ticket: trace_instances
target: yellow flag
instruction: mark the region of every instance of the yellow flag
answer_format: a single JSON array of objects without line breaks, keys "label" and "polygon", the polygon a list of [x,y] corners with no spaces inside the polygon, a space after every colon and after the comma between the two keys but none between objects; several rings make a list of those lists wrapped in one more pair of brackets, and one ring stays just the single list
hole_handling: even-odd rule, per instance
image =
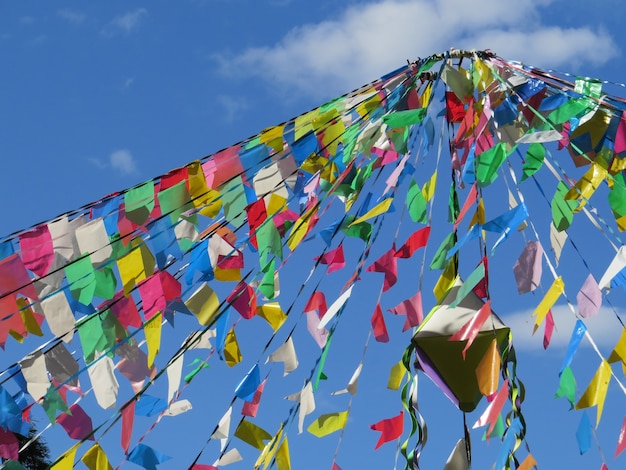
[{"label": "yellow flag", "polygon": [[498,389],[501,364],[501,360],[497,345],[496,339],[494,338],[482,359],[480,361],[476,369],[476,374],[479,390],[485,396],[493,395]]},{"label": "yellow flag", "polygon": [[387,386],[388,389],[394,390],[398,390],[407,371],[401,360],[391,368]]},{"label": "yellow flag", "polygon": [[33,334],[37,336],[43,336],[43,333],[41,329],[39,324],[36,319],[33,311],[28,305],[27,300],[21,297],[17,299],[17,305],[20,310],[20,313],[25,326],[26,330],[29,334]]},{"label": "yellow flag", "polygon": [[232,367],[237,364],[241,362],[242,357],[237,340],[235,332],[233,326],[226,336],[224,348],[224,357],[226,362],[229,367]]},{"label": "yellow flag", "polygon": [[95,443],[83,456],[81,459],[84,464],[91,470],[114,470],[110,464],[106,455],[98,443]]},{"label": "yellow flag", "polygon": [[271,193],[268,198],[265,198],[266,202],[266,210],[268,217],[269,217],[285,210],[287,205],[287,199],[280,195],[275,193]]},{"label": "yellow flag", "polygon": [[603,181],[607,178],[608,174],[607,170],[603,168],[595,162],[592,162],[589,169],[567,193],[564,198],[567,200],[583,199],[581,205],[584,205],[585,201],[589,199]]},{"label": "yellow flag", "polygon": [[626,230],[626,215],[616,219],[617,225],[619,230],[622,231]]},{"label": "yellow flag", "polygon": [[430,102],[430,98],[432,93],[433,83],[431,80],[425,88],[421,96],[420,97],[420,105],[422,108],[426,108]]},{"label": "yellow flag", "polygon": [[342,429],[346,424],[348,415],[348,411],[326,414],[322,415],[318,418],[307,428],[308,432],[320,438]]},{"label": "yellow flag", "polygon": [[615,347],[608,358],[608,362],[612,363],[620,361],[626,366],[626,328],[622,328],[622,333]]},{"label": "yellow flag", "polygon": [[615,174],[621,171],[626,170],[626,158],[621,158],[615,157],[612,162],[611,167],[611,173]]},{"label": "yellow flag", "polygon": [[205,326],[210,325],[214,317],[219,312],[219,300],[216,294],[213,290],[207,283],[203,283],[192,295],[185,303],[185,304],[189,309],[197,318],[199,323]]},{"label": "yellow flag", "polygon": [[129,252],[118,259],[117,262],[121,280],[123,284],[125,296],[128,296],[135,285],[153,274],[155,266],[155,260],[148,247],[140,237],[136,237],[130,241],[131,248]]},{"label": "yellow flag", "polygon": [[50,470],[73,470],[75,458],[77,450],[80,445],[80,442],[71,448],[62,455],[50,468]]},{"label": "yellow flag", "polygon": [[277,152],[281,152],[283,149],[283,135],[284,125],[278,125],[280,126],[275,126],[262,130],[260,136],[260,142],[265,144],[270,147]]},{"label": "yellow flag", "polygon": [[162,325],[162,315],[160,311],[144,324],[144,329],[148,350],[148,368],[152,368],[156,356],[160,348]]},{"label": "yellow flag", "polygon": [[479,91],[484,92],[488,85],[492,83],[494,79],[491,70],[488,65],[483,60],[478,59],[473,62],[474,68],[478,71],[480,78],[480,84]]},{"label": "yellow flag", "polygon": [[437,282],[433,290],[433,292],[438,303],[442,301],[453,286],[457,277],[456,265],[453,258],[451,258],[445,268]]},{"label": "yellow flag", "polygon": [[282,310],[278,302],[271,302],[257,307],[257,314],[267,321],[274,331],[275,332],[279,329],[286,320],[287,316]]},{"label": "yellow flag", "polygon": [[611,369],[609,364],[606,360],[602,360],[602,362],[588,386],[576,405],[574,409],[582,409],[597,405],[597,412],[596,429],[599,424],[608,387],[611,376]]},{"label": "yellow flag", "polygon": [[481,224],[482,226],[486,222],[484,202],[482,198],[483,197],[479,197],[476,211],[473,216],[469,224],[470,227],[476,224]]},{"label": "yellow flag", "polygon": [[241,440],[260,450],[264,449],[266,445],[264,441],[272,439],[271,435],[260,427],[245,419],[243,419],[239,424],[234,434],[237,437]]},{"label": "yellow flag", "polygon": [[394,198],[389,198],[385,199],[367,212],[362,216],[354,220],[349,226],[352,226],[357,224],[368,220],[372,218],[387,212],[389,209]]},{"label": "yellow flag", "polygon": [[314,214],[317,212],[317,208],[312,208],[299,217],[294,223],[292,230],[288,238],[287,243],[292,252],[304,238],[308,232],[310,224]]},{"label": "yellow flag", "polygon": [[281,426],[277,433],[272,438],[265,446],[256,461],[254,465],[254,469],[264,469],[269,468],[276,453],[278,448],[278,444],[282,438],[283,428],[282,423]]},{"label": "yellow flag", "polygon": [[307,113],[299,116],[295,118],[294,125],[294,139],[297,140],[309,132],[313,130],[311,122],[319,113],[319,109],[315,109]]},{"label": "yellow flag", "polygon": [[276,454],[276,462],[278,470],[291,470],[290,459],[290,455],[289,451],[288,440],[286,436],[283,441],[280,445]]},{"label": "yellow flag", "polygon": [[548,312],[558,299],[564,292],[564,284],[562,278],[559,276],[553,283],[540,303],[534,311],[533,316],[536,316],[535,324],[533,334],[537,330],[544,320]]},{"label": "yellow flag", "polygon": [[228,282],[229,281],[237,281],[242,279],[241,274],[241,270],[237,268],[229,269],[223,269],[216,266],[214,269],[214,276],[216,280]]},{"label": "yellow flag", "polygon": [[221,197],[218,191],[208,188],[203,169],[199,161],[195,161],[187,165],[189,191],[194,207],[199,208],[202,215],[213,218],[219,213],[222,205]]},{"label": "yellow flag", "polygon": [[425,183],[422,189],[422,194],[428,203],[433,198],[435,193],[437,176],[438,173],[436,169],[429,181]]},{"label": "yellow flag", "polygon": [[338,144],[342,141],[341,139],[345,130],[345,126],[336,109],[332,108],[314,120],[313,123],[316,133],[323,133],[322,144],[326,149],[330,155],[335,156]]}]

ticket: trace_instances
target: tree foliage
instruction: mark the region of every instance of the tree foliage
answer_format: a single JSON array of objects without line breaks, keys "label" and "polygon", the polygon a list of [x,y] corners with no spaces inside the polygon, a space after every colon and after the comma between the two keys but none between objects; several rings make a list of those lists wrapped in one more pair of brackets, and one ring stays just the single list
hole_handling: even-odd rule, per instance
[{"label": "tree foliage", "polygon": [[31,443],[23,450],[19,454],[19,461],[26,470],[47,470],[51,464],[50,459],[50,451],[46,443],[41,436],[37,439],[33,440],[37,433],[35,426],[31,425],[28,435],[24,436],[17,434],[20,449],[29,442]]}]

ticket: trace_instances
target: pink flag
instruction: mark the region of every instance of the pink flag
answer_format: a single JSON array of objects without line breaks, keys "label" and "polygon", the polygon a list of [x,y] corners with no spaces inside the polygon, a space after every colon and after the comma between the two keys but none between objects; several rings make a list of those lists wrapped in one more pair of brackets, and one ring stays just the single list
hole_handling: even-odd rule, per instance
[{"label": "pink flag", "polygon": [[429,238],[430,232],[430,225],[414,232],[409,237],[402,247],[399,248],[394,255],[397,258],[409,258],[419,249],[424,247],[427,243]]},{"label": "pink flag", "polygon": [[139,292],[142,299],[145,318],[147,320],[151,319],[156,313],[165,311],[169,303],[181,297],[181,284],[167,271],[159,271],[146,279],[139,284]]},{"label": "pink flag", "polygon": [[456,229],[466,214],[475,202],[478,196],[477,187],[476,183],[474,183],[460,211],[454,224],[454,229]]},{"label": "pink flag", "polygon": [[345,261],[343,249],[342,245],[339,245],[337,248],[328,252],[323,254],[322,256],[313,258],[315,261],[319,260],[319,263],[322,264],[328,265],[327,272],[330,273],[339,270],[345,266]]},{"label": "pink flag", "polygon": [[547,349],[551,340],[551,339],[555,324],[551,310],[549,310],[546,316],[544,333],[543,344],[544,349]]},{"label": "pink flag", "polygon": [[397,258],[395,257],[396,249],[394,244],[391,249],[384,254],[366,269],[367,272],[382,272],[385,276],[383,286],[383,292],[387,291],[396,283],[398,278],[397,271]]},{"label": "pink flag", "polygon": [[0,297],[4,296],[11,293],[15,294],[19,293],[33,300],[39,300],[38,295],[32,283],[32,281],[19,255],[14,254],[0,261]]},{"label": "pink flag", "polygon": [[410,298],[403,301],[395,307],[388,310],[397,315],[406,315],[406,319],[402,330],[405,331],[420,324],[423,320],[423,313],[421,291],[418,291],[415,295]]},{"label": "pink flag", "polygon": [[307,328],[313,338],[321,349],[325,346],[327,340],[328,332],[325,328],[318,329],[318,325],[320,324],[320,319],[318,315],[313,311],[306,311],[307,323]]},{"label": "pink flag", "polygon": [[620,120],[617,130],[614,143],[614,153],[620,153],[626,150],[626,111],[623,111]]},{"label": "pink flag", "polygon": [[136,402],[134,399],[121,411],[122,419],[121,446],[125,453],[127,455],[130,444],[134,422],[135,408]]},{"label": "pink flag", "polygon": [[377,304],[372,317],[371,318],[371,322],[375,337],[376,341],[381,342],[389,342],[389,337],[382,310],[379,303]]},{"label": "pink flag", "polygon": [[48,272],[54,261],[54,249],[51,235],[47,225],[41,225],[31,230],[20,234],[19,239],[22,260],[25,267],[41,277],[45,276]]},{"label": "pink flag", "polygon": [[404,418],[402,410],[399,415],[395,417],[387,419],[384,419],[374,424],[370,425],[370,429],[381,432],[381,435],[375,447],[375,451],[383,444],[398,438],[402,435],[403,431]]},{"label": "pink flag", "polygon": [[625,416],[622,427],[619,434],[618,439],[617,446],[614,458],[617,458],[626,448],[626,418]]},{"label": "pink flag", "polygon": [[[143,324],[134,300],[132,297],[125,297],[123,290],[116,293],[112,301],[105,303],[109,304],[109,308],[115,315],[120,323],[126,328],[130,327],[141,328]],[[104,304],[99,307],[101,310]]]},{"label": "pink flag", "polygon": [[490,300],[488,300],[474,316],[457,332],[448,339],[451,341],[459,341],[468,340],[462,352],[463,358],[465,358],[466,352],[469,348],[478,334],[483,325],[489,317],[491,313]]},{"label": "pink flag", "polygon": [[495,397],[487,407],[473,427],[474,428],[480,427],[489,424],[487,432],[487,437],[491,434],[497,422],[498,417],[508,397],[509,387],[507,378],[504,382],[500,390],[496,393]]},{"label": "pink flag", "polygon": [[386,150],[375,147],[371,147],[371,153],[379,157],[374,164],[374,169],[388,164],[397,161],[399,157],[399,153],[394,150]]},{"label": "pink flag", "polygon": [[238,284],[229,295],[226,300],[229,303],[237,310],[244,319],[250,319],[256,315],[257,305],[257,301],[255,292],[253,288],[243,281],[240,281]]},{"label": "pink flag", "polygon": [[7,430],[6,431],[0,426],[0,456],[4,460],[13,460],[17,461],[19,457],[19,442],[16,436],[11,431]]},{"label": "pink flag", "polygon": [[580,291],[577,295],[577,302],[580,315],[584,318],[592,317],[597,315],[600,309],[602,301],[602,293],[600,288],[593,275],[589,274],[589,275],[583,284]]},{"label": "pink flag", "polygon": [[260,401],[264,388],[267,379],[264,379],[259,385],[254,393],[252,400],[244,402],[241,413],[242,415],[254,418],[257,414]]}]

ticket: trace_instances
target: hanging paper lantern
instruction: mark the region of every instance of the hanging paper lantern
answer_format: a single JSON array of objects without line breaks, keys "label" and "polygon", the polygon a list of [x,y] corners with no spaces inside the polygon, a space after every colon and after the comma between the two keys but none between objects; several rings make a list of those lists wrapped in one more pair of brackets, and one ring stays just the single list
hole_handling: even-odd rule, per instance
[{"label": "hanging paper lantern", "polygon": [[414,335],[412,341],[415,347],[417,365],[446,395],[461,411],[470,412],[475,409],[483,396],[480,390],[476,370],[488,351],[494,339],[500,352],[507,348],[510,329],[506,327],[494,312],[489,309],[487,320],[478,327],[478,331],[470,346],[465,350],[468,340],[462,341],[451,340],[456,333],[475,318],[486,304],[471,291],[456,306],[452,306],[463,284],[459,279],[455,284],[438,307],[427,316]]}]

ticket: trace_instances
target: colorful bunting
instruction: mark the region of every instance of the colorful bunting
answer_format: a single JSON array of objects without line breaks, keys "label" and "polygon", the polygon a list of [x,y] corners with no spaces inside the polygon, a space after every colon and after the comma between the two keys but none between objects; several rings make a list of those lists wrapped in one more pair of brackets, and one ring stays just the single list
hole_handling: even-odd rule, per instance
[{"label": "colorful bunting", "polygon": [[[604,238],[626,229],[625,181],[626,115],[620,100],[607,96],[598,80],[578,78],[572,83],[544,71],[509,63],[486,51],[452,51],[410,64],[369,85],[221,151],[62,216],[0,240],[0,346],[7,348],[11,338],[26,345],[40,335],[42,345],[3,372],[20,393],[0,389],[0,456],[18,466],[15,435],[28,427],[32,407],[41,406],[52,423],[58,422],[71,439],[97,441],[80,458],[88,469],[113,468],[99,442],[105,420],[72,402],[70,392],[85,398],[80,379],[98,407],[121,415],[121,446],[129,461],[150,470],[170,457],[140,442],[131,448],[135,415],[154,418],[153,426],[192,408],[189,400],[178,398],[217,353],[240,377],[231,397],[243,399],[242,419],[234,435],[262,452],[259,466],[268,467],[273,460],[279,470],[291,469],[288,440],[282,426],[274,436],[247,419],[256,416],[267,379],[260,381],[268,362],[283,362],[284,376],[296,370],[299,363],[294,344],[303,320],[320,350],[301,391],[287,397],[298,402],[284,422],[297,414],[300,434],[305,420],[316,408],[314,394],[323,378],[330,341],[353,295],[365,298],[363,271],[384,273],[382,296],[369,319],[376,342],[390,341],[382,306],[405,319],[403,331],[414,328],[415,355],[393,365],[386,387],[398,391],[414,361],[461,410],[472,411],[484,395],[491,401],[474,426],[487,426],[486,437],[502,437],[496,468],[508,467],[526,431],[520,408],[522,398],[508,329],[490,309],[500,301],[488,279],[488,262],[505,255],[494,250],[527,226],[534,232],[512,268],[519,295],[539,288],[545,259],[554,280],[534,310],[534,332],[546,320],[542,347],[547,348],[559,319],[551,310],[564,292],[570,263],[558,266],[567,243],[589,272],[577,296],[578,318],[560,370],[557,397],[565,397],[577,410],[597,405],[597,427],[606,401],[614,361],[626,366],[625,332],[576,403],[576,385],[571,365],[584,335],[591,338],[582,319],[599,316],[604,289],[625,285],[626,247],[621,246],[597,283],[585,258],[585,247],[568,238],[575,214],[582,211]],[[413,254],[427,247],[432,230],[442,242],[431,254],[430,270],[443,270],[434,287],[435,304],[425,317],[422,308],[423,279]],[[436,192],[442,147],[437,149],[435,122],[445,116],[450,132],[450,168],[441,173],[448,197],[448,216],[437,209]],[[211,437],[222,441],[222,454],[213,465],[193,464],[192,468],[217,468],[243,459],[236,449],[227,450],[232,403]],[[259,327],[254,336],[271,335],[261,353],[242,372],[236,366],[244,361],[236,331],[247,354],[251,336],[241,328],[255,328],[257,314],[271,327]],[[320,438],[346,427],[349,411],[320,415],[307,429]],[[200,330],[191,333],[177,352],[170,352],[175,311],[187,313]],[[517,184],[530,178],[551,209],[551,223],[541,226],[525,194],[531,183]],[[402,435],[405,413],[370,426],[381,434],[375,448]],[[411,270],[417,293],[402,302],[389,291],[402,280],[404,265]],[[305,258],[317,263],[300,278],[286,269],[302,244]],[[591,424],[584,412],[576,434],[581,454],[590,448]],[[465,439],[460,439],[445,465],[468,466]],[[467,249],[473,242],[480,248],[479,263],[462,284],[460,273],[467,273]],[[412,422],[411,440],[418,431],[417,397],[403,389]],[[355,395],[364,361],[360,362],[345,388],[333,393]],[[53,463],[53,470],[73,467],[78,444]],[[168,377],[167,399],[148,393],[163,374]],[[497,188],[506,184],[510,207],[504,213],[498,199]],[[332,294],[327,279],[316,277],[322,264],[338,283]],[[608,196],[609,218],[594,203],[602,193]],[[564,166],[552,152],[564,148],[574,164]],[[287,339],[277,347],[275,334],[289,321]],[[208,348],[208,358],[190,357],[184,353],[197,348]],[[626,420],[619,435],[616,456],[625,449]],[[519,468],[531,468],[536,462],[530,452]],[[542,251],[548,236],[554,257]],[[543,180],[544,173],[557,178],[551,187]],[[606,255],[593,239],[599,260]],[[431,166],[431,153],[437,152],[437,168]],[[432,103],[443,103],[446,109],[433,111]],[[512,412],[503,411],[510,393]],[[437,96],[439,79],[447,89]],[[449,224],[443,231],[437,223],[447,219]],[[319,254],[319,240],[329,249]],[[487,252],[492,233],[498,237]],[[472,207],[476,210],[462,231]],[[230,306],[240,315],[229,317]],[[118,384],[119,375],[131,385]],[[69,345],[77,331],[79,342]],[[335,299],[328,308],[326,295]]]}]

